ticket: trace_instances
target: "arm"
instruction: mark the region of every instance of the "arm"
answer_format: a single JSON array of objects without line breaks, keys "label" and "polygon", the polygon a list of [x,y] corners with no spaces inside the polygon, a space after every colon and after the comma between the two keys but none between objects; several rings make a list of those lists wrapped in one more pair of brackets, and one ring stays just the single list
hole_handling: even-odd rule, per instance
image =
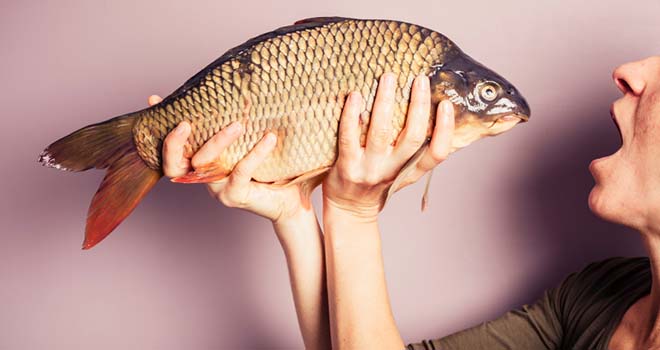
[{"label": "arm", "polygon": [[307,210],[302,210],[299,215],[288,220],[282,220],[272,223],[285,254],[290,278],[290,282],[300,329],[306,349],[330,349],[330,336],[325,275],[325,268],[323,240],[323,235],[314,212],[311,208]]},{"label": "arm", "polygon": [[[206,184],[210,194],[228,207],[235,207],[247,210],[271,220],[286,257],[293,296],[299,324],[306,349],[330,349],[330,342],[325,281],[322,233],[313,208],[305,208],[300,187],[294,186],[275,189],[251,180],[252,174],[273,149],[276,140],[274,134],[267,134],[246,157],[237,164],[229,177],[222,181]],[[185,146],[191,131],[190,124],[183,122],[165,138],[163,149],[163,169],[166,177],[174,177],[183,175],[195,168],[209,163],[218,157],[223,150],[241,135],[242,131],[239,123],[226,127],[213,137],[194,155],[188,153]],[[160,97],[153,96],[148,99],[151,105],[160,102]]]},{"label": "arm", "polygon": [[[340,125],[338,159],[323,184],[325,246],[331,333],[333,346],[338,349],[350,348],[381,349],[401,349],[405,346],[393,318],[386,286],[377,216],[382,208],[384,198],[397,173],[424,141],[426,135],[430,97],[428,77],[420,77],[415,80],[406,125],[395,145],[391,147],[391,123],[395,82],[393,74],[384,74],[380,82],[373,109],[365,147],[359,145],[359,113],[361,98],[355,93],[351,94],[344,108]],[[439,107],[431,145],[406,184],[414,182],[426,172],[445,159],[449,151],[454,118],[450,102],[442,102]]]}]

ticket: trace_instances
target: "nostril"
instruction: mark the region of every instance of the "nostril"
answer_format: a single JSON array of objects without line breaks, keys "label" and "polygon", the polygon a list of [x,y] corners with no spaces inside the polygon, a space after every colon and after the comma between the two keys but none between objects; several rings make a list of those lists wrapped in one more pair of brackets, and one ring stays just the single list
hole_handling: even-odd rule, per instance
[{"label": "nostril", "polygon": [[632,90],[628,82],[623,79],[619,78],[618,77],[615,81],[617,86],[622,93],[625,94],[632,91]]}]

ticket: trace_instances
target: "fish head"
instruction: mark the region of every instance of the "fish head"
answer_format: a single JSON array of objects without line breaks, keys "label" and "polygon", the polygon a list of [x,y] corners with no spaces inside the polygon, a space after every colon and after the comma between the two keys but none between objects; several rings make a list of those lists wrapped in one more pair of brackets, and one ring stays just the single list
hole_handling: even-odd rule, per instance
[{"label": "fish head", "polygon": [[530,116],[530,108],[525,99],[515,87],[503,77],[479,63],[467,55],[461,52],[455,52],[450,58],[443,63],[435,66],[431,76],[432,98],[434,103],[438,103],[446,98],[454,104],[455,118],[455,130],[452,145],[452,151],[464,147],[477,140],[486,136],[493,136],[509,130],[519,123],[528,121]]}]

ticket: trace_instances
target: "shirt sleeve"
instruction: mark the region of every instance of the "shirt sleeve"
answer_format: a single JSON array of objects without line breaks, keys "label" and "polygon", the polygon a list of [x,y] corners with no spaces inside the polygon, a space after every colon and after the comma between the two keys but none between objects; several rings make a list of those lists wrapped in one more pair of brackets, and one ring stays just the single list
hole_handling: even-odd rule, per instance
[{"label": "shirt sleeve", "polygon": [[556,288],[545,292],[542,298],[532,305],[525,305],[519,309],[509,311],[498,319],[481,324],[469,329],[436,340],[426,340],[422,342],[408,345],[406,350],[452,350],[456,349],[479,350],[520,349],[556,349],[561,340],[562,331],[555,303],[555,299],[558,293]]}]

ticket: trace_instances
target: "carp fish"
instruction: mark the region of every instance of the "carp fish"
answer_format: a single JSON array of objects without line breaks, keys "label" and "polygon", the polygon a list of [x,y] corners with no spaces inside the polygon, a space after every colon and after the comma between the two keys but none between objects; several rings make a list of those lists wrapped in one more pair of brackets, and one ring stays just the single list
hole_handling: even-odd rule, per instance
[{"label": "carp fish", "polygon": [[[108,170],[89,207],[83,249],[89,249],[105,238],[123,221],[163,175],[161,152],[165,136],[182,121],[188,121],[193,126],[188,142],[189,151],[195,152],[212,136],[233,122],[239,121],[245,131],[240,138],[225,149],[217,161],[171,181],[186,183],[206,183],[223,179],[269,130],[277,135],[277,143],[274,150],[253,175],[255,181],[281,186],[300,184],[305,191],[312,191],[335,161],[337,154],[337,134],[342,108],[348,93],[358,91],[363,97],[362,143],[364,143],[379,78],[385,71],[397,74],[396,98],[393,119],[393,141],[403,128],[414,78],[422,73],[430,78],[432,99],[428,136],[431,135],[437,104],[447,98],[453,103],[456,116],[452,152],[486,136],[497,135],[530,118],[530,111],[526,101],[510,82],[465,54],[456,44],[442,34],[418,25],[392,20],[369,20],[334,17],[306,19],[253,38],[225,53],[156,105],[82,128],[51,144],[38,157],[43,166],[70,171],[82,171],[92,168]],[[427,146],[428,142],[410,159],[397,178],[402,179],[406,169],[410,169]]]}]

